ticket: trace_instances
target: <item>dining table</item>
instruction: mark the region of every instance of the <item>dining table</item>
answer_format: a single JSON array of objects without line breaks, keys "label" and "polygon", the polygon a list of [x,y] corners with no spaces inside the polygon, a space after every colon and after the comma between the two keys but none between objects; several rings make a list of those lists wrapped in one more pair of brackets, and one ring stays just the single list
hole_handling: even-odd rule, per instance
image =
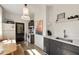
[{"label": "dining table", "polygon": [[13,51],[14,53],[17,49],[17,46],[15,40],[13,40],[13,43],[10,39],[9,41],[3,41],[2,44],[3,42],[3,47],[4,51],[1,53],[0,54],[1,55],[5,55],[12,54],[13,56]]}]

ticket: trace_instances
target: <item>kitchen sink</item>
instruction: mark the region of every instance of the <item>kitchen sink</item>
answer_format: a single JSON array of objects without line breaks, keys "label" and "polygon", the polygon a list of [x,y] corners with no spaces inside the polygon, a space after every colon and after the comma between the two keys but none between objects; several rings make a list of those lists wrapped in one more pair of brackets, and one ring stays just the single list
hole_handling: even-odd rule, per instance
[{"label": "kitchen sink", "polygon": [[56,37],[56,39],[65,41],[73,43],[73,40],[64,38]]}]

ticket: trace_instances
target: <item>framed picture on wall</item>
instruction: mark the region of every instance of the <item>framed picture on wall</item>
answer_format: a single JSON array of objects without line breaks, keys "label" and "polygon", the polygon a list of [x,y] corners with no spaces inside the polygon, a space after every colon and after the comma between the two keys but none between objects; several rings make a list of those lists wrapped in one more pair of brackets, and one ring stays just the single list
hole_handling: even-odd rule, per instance
[{"label": "framed picture on wall", "polygon": [[43,20],[37,20],[36,23],[36,34],[43,35]]},{"label": "framed picture on wall", "polygon": [[65,18],[65,12],[61,13],[57,15],[57,20],[55,21],[59,21]]}]

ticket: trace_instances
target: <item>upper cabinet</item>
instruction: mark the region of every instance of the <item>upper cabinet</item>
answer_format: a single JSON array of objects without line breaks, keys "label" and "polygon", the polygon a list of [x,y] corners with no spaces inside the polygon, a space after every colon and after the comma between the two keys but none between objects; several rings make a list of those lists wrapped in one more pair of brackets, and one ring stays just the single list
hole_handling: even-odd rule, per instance
[{"label": "upper cabinet", "polygon": [[7,30],[8,31],[10,31],[13,30],[11,31],[15,30],[15,24],[13,24],[3,23],[3,27],[2,27],[4,31]]},{"label": "upper cabinet", "polygon": [[3,31],[3,36],[6,37],[8,38],[6,39],[15,39],[15,24],[12,24],[4,23],[2,24],[3,26],[2,25]]}]

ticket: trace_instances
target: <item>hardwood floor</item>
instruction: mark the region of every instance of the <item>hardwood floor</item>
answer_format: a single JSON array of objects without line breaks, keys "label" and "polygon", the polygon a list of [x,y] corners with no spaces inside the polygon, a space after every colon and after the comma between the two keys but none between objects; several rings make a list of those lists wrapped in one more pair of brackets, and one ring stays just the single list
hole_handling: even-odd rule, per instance
[{"label": "hardwood floor", "polygon": [[[39,53],[41,54],[39,55],[46,55],[46,54],[42,49],[37,46],[33,44],[29,44],[31,43],[27,44],[27,42],[18,42],[19,45],[20,43],[23,48],[25,52],[25,55],[27,55],[29,54],[25,51],[30,50],[32,50],[33,49],[37,51]],[[35,55],[35,54],[34,53],[34,55]]]}]

